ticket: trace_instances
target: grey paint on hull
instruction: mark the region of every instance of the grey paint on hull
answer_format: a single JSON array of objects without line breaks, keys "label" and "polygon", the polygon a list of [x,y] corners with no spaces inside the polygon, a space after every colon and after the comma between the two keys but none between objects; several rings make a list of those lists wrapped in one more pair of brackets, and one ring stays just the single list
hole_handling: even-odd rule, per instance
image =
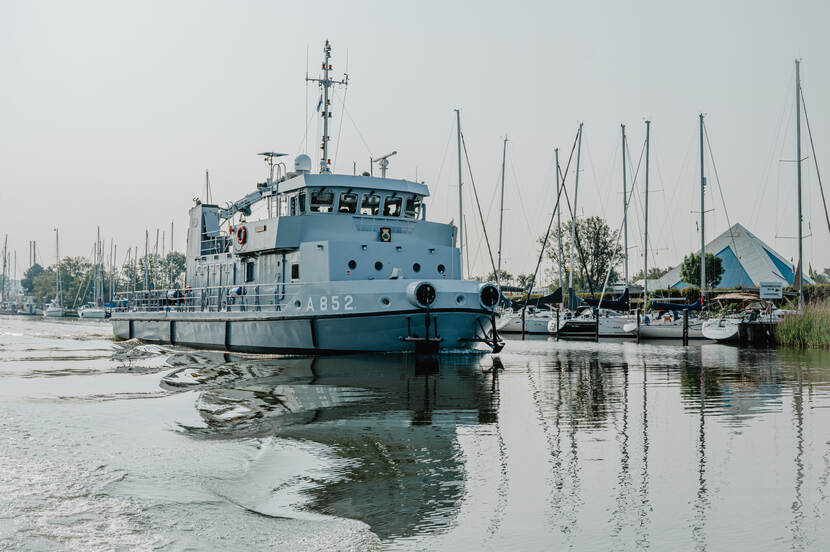
[{"label": "grey paint on hull", "polygon": [[[144,313],[142,317],[130,312],[130,319],[113,319],[113,328],[115,336],[126,340],[134,338],[154,343],[169,343],[197,348],[262,353],[319,352],[351,352],[366,351],[389,352],[413,352],[415,345],[402,339],[408,336],[425,337],[425,311],[405,311],[396,313],[349,316],[301,317],[247,316],[227,317],[228,313]],[[490,329],[490,313],[471,310],[430,311],[430,337],[440,336],[442,350],[471,350],[476,343],[460,340],[472,336],[483,337]]]}]

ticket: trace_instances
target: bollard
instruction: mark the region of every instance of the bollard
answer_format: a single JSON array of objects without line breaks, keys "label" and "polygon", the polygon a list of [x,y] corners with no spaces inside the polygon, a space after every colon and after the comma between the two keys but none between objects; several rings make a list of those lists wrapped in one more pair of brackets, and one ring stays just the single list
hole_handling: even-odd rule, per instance
[{"label": "bollard", "polygon": [[688,309],[683,309],[683,330],[682,334],[683,340],[683,345],[688,347],[688,318],[689,312],[688,314]]},{"label": "bollard", "polygon": [[525,319],[526,307],[522,307],[522,326],[521,330],[522,334],[522,338],[524,341],[525,337],[525,333],[526,331],[525,324]]},{"label": "bollard", "polygon": [[556,312],[556,341],[560,340],[559,339],[559,337],[560,321],[559,323],[560,317],[560,309],[557,305]]},{"label": "bollard", "polygon": [[637,309],[637,343],[641,342],[640,341],[640,309]]}]

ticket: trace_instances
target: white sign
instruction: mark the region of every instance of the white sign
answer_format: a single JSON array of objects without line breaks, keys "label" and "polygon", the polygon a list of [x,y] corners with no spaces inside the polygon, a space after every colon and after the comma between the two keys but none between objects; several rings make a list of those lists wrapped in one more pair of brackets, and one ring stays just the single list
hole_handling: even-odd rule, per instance
[{"label": "white sign", "polygon": [[783,296],[783,287],[781,283],[777,282],[760,282],[759,286],[760,296],[761,299],[781,299]]}]

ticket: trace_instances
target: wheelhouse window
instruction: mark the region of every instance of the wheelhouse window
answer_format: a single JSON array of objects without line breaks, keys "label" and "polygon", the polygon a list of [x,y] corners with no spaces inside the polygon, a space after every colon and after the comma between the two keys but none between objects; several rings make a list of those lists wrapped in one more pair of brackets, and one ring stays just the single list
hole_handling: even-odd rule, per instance
[{"label": "wheelhouse window", "polygon": [[384,216],[389,217],[396,217],[400,216],[402,203],[402,197],[392,196],[391,197],[387,197],[384,206]]},{"label": "wheelhouse window", "polygon": [[304,213],[306,208],[306,193],[304,192],[300,192],[298,196],[298,203],[299,213]]},{"label": "wheelhouse window", "polygon": [[292,196],[290,202],[290,215],[292,216],[296,216],[297,214],[297,196]]},{"label": "wheelhouse window", "polygon": [[405,218],[413,219],[417,218],[420,210],[421,204],[421,198],[418,196],[409,196],[406,201],[406,206],[404,214]]},{"label": "wheelhouse window", "polygon": [[355,214],[357,209],[357,202],[358,198],[356,193],[341,193],[339,199],[338,212],[341,213],[351,214]]},{"label": "wheelhouse window", "polygon": [[380,206],[380,196],[375,194],[367,194],[363,196],[363,200],[361,205],[360,214],[363,215],[378,215],[379,210]]},{"label": "wheelhouse window", "polygon": [[327,213],[333,210],[334,195],[332,192],[320,190],[321,191],[312,191],[311,193],[310,212],[316,212]]},{"label": "wheelhouse window", "polygon": [[289,211],[288,202],[288,196],[282,195],[279,199],[279,216],[288,216]]}]

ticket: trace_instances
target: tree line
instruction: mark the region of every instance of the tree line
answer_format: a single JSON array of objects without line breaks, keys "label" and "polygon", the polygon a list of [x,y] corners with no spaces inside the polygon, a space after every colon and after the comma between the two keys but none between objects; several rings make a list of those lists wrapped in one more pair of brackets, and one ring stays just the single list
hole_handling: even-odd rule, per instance
[{"label": "tree line", "polygon": [[[62,296],[63,304],[68,307],[76,307],[92,300],[93,281],[95,273],[95,265],[84,257],[64,257],[60,262],[45,268],[39,264],[32,265],[24,274],[21,285],[26,293],[33,295],[37,304],[47,303],[56,296],[56,279],[59,271],[61,278]],[[126,263],[122,267],[114,269],[104,269],[102,273],[104,301],[109,300],[110,294],[126,291],[152,289],[180,288],[184,286],[185,262],[185,255],[178,252],[171,252],[164,256],[154,254]]]}]

